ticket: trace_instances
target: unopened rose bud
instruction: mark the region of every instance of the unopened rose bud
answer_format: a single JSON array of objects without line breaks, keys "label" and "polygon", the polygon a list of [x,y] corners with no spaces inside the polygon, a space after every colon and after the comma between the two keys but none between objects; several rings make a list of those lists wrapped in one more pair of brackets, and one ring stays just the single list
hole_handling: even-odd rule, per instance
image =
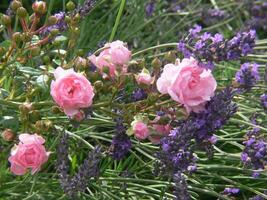
[{"label": "unopened rose bud", "polygon": [[31,41],[31,37],[29,33],[22,33],[21,36],[21,38],[23,42],[27,42]]},{"label": "unopened rose bud", "polygon": [[51,109],[54,114],[62,113],[61,112],[61,111],[59,107],[57,106],[53,106]]},{"label": "unopened rose bud", "polygon": [[49,131],[53,126],[53,122],[49,120],[44,120],[44,127],[45,131]]},{"label": "unopened rose bud", "polygon": [[97,80],[94,84],[94,88],[97,90],[102,89],[104,85],[103,82],[98,80],[98,82]]},{"label": "unopened rose bud", "polygon": [[4,140],[8,142],[13,141],[15,138],[15,133],[10,129],[5,129],[2,133],[1,135]]},{"label": "unopened rose bud", "polygon": [[19,1],[15,0],[13,1],[12,1],[11,5],[11,9],[16,12],[18,8],[22,7],[22,3]]},{"label": "unopened rose bud", "polygon": [[23,113],[29,113],[33,108],[31,103],[28,103],[27,102],[23,103],[23,104],[19,106],[20,111]]},{"label": "unopened rose bud", "polygon": [[39,46],[35,46],[31,48],[30,51],[30,52],[32,56],[36,56],[40,55],[41,50]]},{"label": "unopened rose bud", "polygon": [[162,64],[162,63],[159,58],[157,58],[157,57],[153,59],[151,64],[153,68],[153,69],[157,69],[161,68]]},{"label": "unopened rose bud", "polygon": [[39,111],[35,110],[34,110],[30,112],[29,113],[29,114],[31,121],[36,121],[41,119],[41,116]]},{"label": "unopened rose bud", "polygon": [[85,115],[83,111],[80,111],[71,118],[77,121],[80,122],[85,119]]},{"label": "unopened rose bud", "polygon": [[84,50],[83,49],[79,49],[77,53],[77,55],[82,57],[84,54]]},{"label": "unopened rose bud", "polygon": [[18,43],[22,40],[22,36],[20,32],[15,32],[14,34],[13,32],[12,39],[13,41],[17,43]]},{"label": "unopened rose bud", "polygon": [[87,60],[86,59],[81,57],[77,57],[74,62],[75,65],[77,69],[83,69],[87,67]]},{"label": "unopened rose bud", "polygon": [[32,8],[35,13],[40,15],[44,15],[47,11],[47,9],[46,2],[42,1],[36,1],[32,4]]},{"label": "unopened rose bud", "polygon": [[22,18],[26,18],[28,14],[26,9],[22,7],[19,7],[16,12],[16,13],[18,16],[18,17]]},{"label": "unopened rose bud", "polygon": [[58,19],[54,16],[50,16],[48,19],[48,23],[51,27],[51,25],[55,25],[56,24]]},{"label": "unopened rose bud", "polygon": [[70,23],[71,22],[71,18],[69,16],[65,16],[64,20],[65,20],[66,23]]},{"label": "unopened rose bud", "polygon": [[174,63],[176,59],[176,55],[174,51],[169,51],[171,52],[167,52],[165,55],[165,59],[170,62]]},{"label": "unopened rose bud", "polygon": [[1,20],[3,25],[7,26],[11,24],[12,20],[11,22],[11,17],[7,15],[2,15]]},{"label": "unopened rose bud", "polygon": [[79,21],[80,23],[81,17],[79,14],[76,14],[73,19],[74,19],[74,21],[78,23]]},{"label": "unopened rose bud", "polygon": [[67,10],[71,11],[75,9],[75,5],[74,2],[70,1],[66,4],[66,6]]},{"label": "unopened rose bud", "polygon": [[52,29],[50,32],[51,36],[54,37],[58,35],[59,34],[59,30],[57,29]]},{"label": "unopened rose bud", "polygon": [[49,56],[47,55],[42,58],[44,63],[47,64],[51,63],[49,62],[51,61]]}]

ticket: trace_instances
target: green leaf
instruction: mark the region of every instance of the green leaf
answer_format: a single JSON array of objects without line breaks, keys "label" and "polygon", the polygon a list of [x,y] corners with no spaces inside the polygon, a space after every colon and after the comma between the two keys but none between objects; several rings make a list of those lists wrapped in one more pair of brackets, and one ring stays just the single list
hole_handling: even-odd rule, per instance
[{"label": "green leaf", "polygon": [[41,75],[37,77],[36,82],[36,83],[41,89],[46,90],[48,89],[48,83],[47,85],[49,78],[47,75]]}]

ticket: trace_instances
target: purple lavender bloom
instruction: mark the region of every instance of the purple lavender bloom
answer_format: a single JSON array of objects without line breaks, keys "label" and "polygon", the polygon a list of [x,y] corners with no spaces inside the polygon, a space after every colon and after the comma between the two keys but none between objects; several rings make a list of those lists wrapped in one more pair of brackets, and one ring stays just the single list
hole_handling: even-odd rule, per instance
[{"label": "purple lavender bloom", "polygon": [[[257,195],[251,198],[248,199],[250,200],[267,200],[265,198],[259,195]],[[265,193],[263,194],[266,194],[267,196],[267,190],[263,192]]]},{"label": "purple lavender bloom", "polygon": [[236,74],[235,78],[236,80],[240,85],[243,88],[247,91],[251,90],[251,89],[256,83],[256,82],[260,80],[260,76],[258,70],[258,66],[256,63],[250,64],[252,63],[246,63],[242,64],[240,69]]},{"label": "purple lavender bloom", "polygon": [[196,24],[195,26],[194,24],[194,27],[190,29],[189,30],[190,37],[194,38],[198,36],[197,35],[201,32],[202,28],[201,26]]},{"label": "purple lavender bloom", "polygon": [[261,96],[260,98],[262,106],[266,113],[267,113],[267,93],[262,95]]},{"label": "purple lavender bloom", "polygon": [[223,192],[224,194],[235,195],[233,194],[238,194],[240,191],[240,189],[238,188],[225,188]]},{"label": "purple lavender bloom", "polygon": [[123,122],[122,118],[118,118],[114,120],[116,121],[115,131],[115,134],[113,138],[112,137],[112,141],[110,149],[110,154],[114,160],[120,160],[125,157],[125,156],[130,150],[132,146],[132,143],[130,139],[126,133],[126,128],[123,124]]},{"label": "purple lavender bloom", "polygon": [[133,102],[134,102],[146,99],[147,98],[147,94],[142,88],[139,88],[135,89],[132,93],[132,97],[131,97]]},{"label": "purple lavender bloom", "polygon": [[[264,169],[264,168],[267,164],[267,144],[265,139],[260,133],[260,129],[258,128],[253,128],[252,130],[247,132],[246,135],[246,140],[242,143],[246,146],[245,147],[241,155],[241,161],[246,165],[244,166],[250,167],[254,170],[259,170]],[[256,118],[257,117],[253,117],[252,122],[253,124],[257,125]],[[254,173],[253,172],[253,176],[259,176],[258,172]]]},{"label": "purple lavender bloom", "polygon": [[174,200],[189,200],[191,199],[187,189],[187,183],[185,178],[182,173],[178,173],[174,175],[174,182],[175,184],[174,189],[174,193],[173,193],[175,196]]},{"label": "purple lavender bloom", "polygon": [[155,1],[152,1],[148,2],[145,6],[145,12],[147,17],[151,17],[155,11],[156,7],[156,2]]},{"label": "purple lavender bloom", "polygon": [[85,0],[83,4],[78,6],[79,7],[74,10],[74,11],[69,14],[72,16],[76,16],[74,15],[79,14],[81,18],[83,18],[87,16],[94,7],[96,5],[97,1],[98,0]]},{"label": "purple lavender bloom", "polygon": [[257,29],[261,29],[265,31],[267,30],[267,26],[266,22],[267,18],[267,11],[266,2],[262,2],[258,1],[256,2],[251,2],[249,6],[248,4],[248,9],[251,15],[251,19],[248,21],[247,22],[247,26],[250,28]]},{"label": "purple lavender bloom", "polygon": [[214,64],[222,61],[233,60],[237,60],[243,56],[247,55],[247,54],[252,52],[253,48],[255,45],[255,40],[256,34],[254,30],[251,30],[247,32],[238,33],[230,40],[223,39],[223,35],[216,33],[218,34],[213,35],[207,32],[202,35],[199,33],[200,29],[195,27],[195,28],[189,30],[189,34],[186,38],[181,40],[178,44],[178,51],[182,52],[185,58],[187,58],[191,56],[195,57],[199,62],[201,66],[212,69]]},{"label": "purple lavender bloom", "polygon": [[219,22],[219,21],[223,21],[224,20],[229,16],[224,10],[216,9],[210,9],[206,10],[205,8],[202,13],[202,17],[204,24],[209,25],[213,25]]}]

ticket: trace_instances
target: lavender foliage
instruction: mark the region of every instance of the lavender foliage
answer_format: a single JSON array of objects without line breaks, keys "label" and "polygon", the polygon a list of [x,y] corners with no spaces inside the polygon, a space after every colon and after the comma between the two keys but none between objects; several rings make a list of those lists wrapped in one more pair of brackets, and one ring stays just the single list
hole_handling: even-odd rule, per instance
[{"label": "lavender foliage", "polygon": [[[241,155],[241,161],[246,165],[244,166],[250,167],[254,170],[263,170],[267,164],[267,144],[266,140],[263,135],[259,134],[261,133],[259,128],[255,127],[252,130],[247,132],[246,135],[246,140],[242,143],[246,146],[245,147]],[[256,119],[255,116],[252,120],[253,124],[257,125]],[[252,174],[254,175],[252,176],[256,177],[260,174],[256,172]]]},{"label": "lavender foliage", "polygon": [[242,64],[240,69],[236,74],[235,78],[236,78],[237,83],[239,83],[241,87],[247,91],[250,91],[252,87],[256,84],[256,82],[260,80],[260,76],[258,70],[258,64],[254,63],[245,63],[243,64]]},{"label": "lavender foliage", "polygon": [[217,63],[222,61],[233,60],[237,60],[246,55],[252,52],[255,45],[256,31],[252,30],[245,32],[240,32],[236,34],[233,38],[229,40],[225,39],[222,35],[218,33],[213,35],[213,34],[206,32],[204,34],[200,34],[201,26],[193,26],[195,27],[189,30],[189,34],[186,38],[179,41],[178,46],[178,50],[187,58],[192,57],[196,58],[203,67],[210,68],[212,69],[214,67],[214,63]]},{"label": "lavender foliage", "polygon": [[155,11],[156,6],[156,2],[152,0],[153,1],[148,2],[145,6],[145,12],[147,17],[151,17]]},{"label": "lavender foliage", "polygon": [[93,151],[89,153],[87,157],[79,168],[78,172],[72,177],[69,175],[69,171],[68,148],[68,134],[64,133],[61,139],[57,149],[57,154],[58,158],[57,163],[57,171],[58,173],[61,186],[65,193],[66,194],[71,198],[75,198],[77,196],[78,192],[82,192],[86,189],[87,185],[87,183],[90,178],[97,177],[99,173],[99,164],[101,160],[101,149],[100,147],[96,147]]},{"label": "lavender foliage", "polygon": [[265,112],[267,113],[267,93],[263,94],[262,94],[260,98],[262,106]]},{"label": "lavender foliage", "polygon": [[83,4],[78,6],[71,14],[72,16],[76,16],[74,15],[79,14],[81,18],[83,18],[87,16],[94,7],[96,5],[97,1],[98,0],[85,0]]},{"label": "lavender foliage", "polygon": [[220,21],[222,21],[228,17],[228,15],[224,10],[216,9],[210,9],[206,10],[206,9],[202,11],[202,19],[204,23],[204,24],[209,25],[213,25],[219,22]]},{"label": "lavender foliage", "polygon": [[232,103],[234,92],[229,88],[227,88],[222,91],[218,92],[206,105],[205,110],[199,113],[191,113],[187,120],[182,123],[176,128],[172,130],[169,136],[162,138],[161,143],[160,151],[155,154],[156,158],[158,159],[155,163],[155,167],[154,171],[156,175],[160,175],[172,177],[176,174],[190,173],[196,170],[196,162],[197,158],[194,153],[195,150],[199,148],[206,150],[207,153],[212,153],[212,146],[216,141],[216,137],[213,135],[215,131],[221,128],[227,121],[237,110],[236,104]]},{"label": "lavender foliage", "polygon": [[109,152],[110,152],[111,157],[116,160],[120,160],[125,157],[130,150],[132,146],[132,143],[130,139],[126,133],[126,128],[123,123],[123,119],[122,118],[119,118],[115,119],[116,124],[115,129],[115,134],[112,139],[112,141]]}]

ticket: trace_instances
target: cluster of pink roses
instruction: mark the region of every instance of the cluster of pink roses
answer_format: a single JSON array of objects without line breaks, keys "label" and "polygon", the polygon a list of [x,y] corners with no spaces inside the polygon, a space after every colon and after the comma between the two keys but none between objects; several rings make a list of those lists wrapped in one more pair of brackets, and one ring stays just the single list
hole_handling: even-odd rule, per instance
[{"label": "cluster of pink roses", "polygon": [[[214,94],[217,84],[210,70],[200,67],[194,58],[184,59],[180,62],[179,60],[174,64],[169,64],[165,65],[162,73],[156,82],[157,89],[162,94],[168,94],[175,101],[183,105],[187,109],[188,113],[192,111],[198,112],[204,109],[205,104]],[[82,118],[80,109],[92,106],[94,95],[94,89],[89,80],[82,74],[76,72],[72,69],[65,70],[59,66],[54,72],[55,79],[51,84],[51,95],[55,101],[69,117]],[[14,174],[21,175],[26,173],[27,169],[31,168],[33,173],[38,171],[43,163],[47,161],[49,154],[45,149],[43,145],[45,141],[42,137],[37,135],[21,134],[19,137],[20,143],[13,148],[9,160],[11,164],[11,170]],[[93,55],[88,58],[98,69],[104,77],[108,77],[112,79],[116,76],[127,73],[128,64],[131,58],[131,53],[122,41],[116,41],[105,45],[102,51],[98,56]],[[149,139],[152,143],[156,144],[160,142],[161,137],[168,135],[171,129],[170,124],[158,124],[159,117],[147,124],[144,120],[133,120],[131,130],[133,135],[139,140]],[[152,85],[156,78],[151,76],[148,70],[144,68],[139,74],[135,75],[136,82],[141,85]],[[105,74],[104,67],[108,68],[109,74]]]}]

